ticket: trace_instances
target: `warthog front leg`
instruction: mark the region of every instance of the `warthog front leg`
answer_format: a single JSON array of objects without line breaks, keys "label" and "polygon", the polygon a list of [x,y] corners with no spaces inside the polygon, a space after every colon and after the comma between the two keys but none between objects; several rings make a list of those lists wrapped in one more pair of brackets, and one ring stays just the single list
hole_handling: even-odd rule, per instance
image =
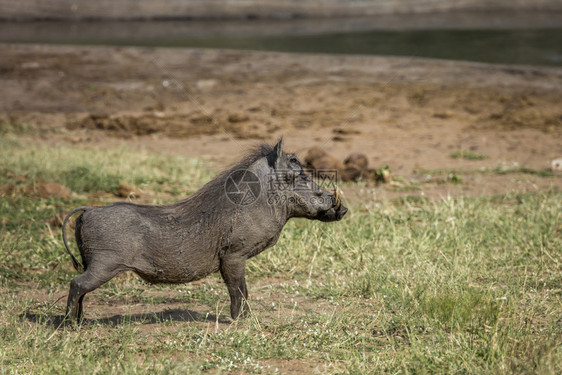
[{"label": "warthog front leg", "polygon": [[244,316],[248,310],[243,308],[243,304],[246,305],[246,301],[248,297],[248,293],[245,278],[245,273],[246,259],[235,257],[237,258],[230,258],[227,256],[221,260],[220,271],[228,289],[231,301],[230,311],[232,319],[237,319],[242,308],[242,315]]}]

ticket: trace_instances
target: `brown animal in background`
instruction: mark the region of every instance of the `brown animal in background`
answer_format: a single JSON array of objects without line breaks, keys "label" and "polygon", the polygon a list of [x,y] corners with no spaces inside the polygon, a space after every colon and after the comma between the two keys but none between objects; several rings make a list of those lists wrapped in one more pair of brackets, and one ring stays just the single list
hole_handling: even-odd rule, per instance
[{"label": "brown animal in background", "polygon": [[363,171],[367,170],[368,166],[368,160],[366,156],[364,154],[356,152],[351,154],[344,160],[344,164],[347,166],[354,166],[362,171]]},{"label": "brown animal in background", "polygon": [[364,154],[356,152],[349,155],[344,161],[345,168],[349,171],[353,171],[354,177],[358,171],[359,175],[354,181],[356,181],[360,178],[365,178],[367,174],[368,170],[368,159]]},{"label": "brown animal in background", "polygon": [[357,181],[361,175],[361,170],[353,165],[347,166],[343,163],[319,147],[315,146],[310,149],[305,157],[305,162],[307,167],[313,169],[318,172],[319,176],[328,175],[333,175],[334,171],[337,171],[342,181],[346,182],[351,181]]}]

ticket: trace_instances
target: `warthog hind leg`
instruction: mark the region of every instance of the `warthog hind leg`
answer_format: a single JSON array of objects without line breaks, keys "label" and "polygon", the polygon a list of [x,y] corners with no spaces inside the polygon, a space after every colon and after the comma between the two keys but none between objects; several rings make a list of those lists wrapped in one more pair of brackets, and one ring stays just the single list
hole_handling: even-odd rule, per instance
[{"label": "warthog hind leg", "polygon": [[121,272],[121,270],[116,270],[112,272],[103,272],[103,277],[99,277],[95,275],[92,269],[87,269],[84,273],[72,280],[70,286],[70,291],[68,296],[66,313],[66,317],[76,319],[79,324],[81,322],[83,314],[83,301],[85,294],[94,290]]}]

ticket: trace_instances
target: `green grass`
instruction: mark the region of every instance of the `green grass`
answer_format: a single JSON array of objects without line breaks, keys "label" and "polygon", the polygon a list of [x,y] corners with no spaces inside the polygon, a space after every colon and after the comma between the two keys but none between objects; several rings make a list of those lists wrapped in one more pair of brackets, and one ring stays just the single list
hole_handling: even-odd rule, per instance
[{"label": "green grass", "polygon": [[525,167],[513,167],[507,168],[497,167],[493,169],[493,173],[501,175],[506,174],[526,174],[535,175],[539,177],[554,177],[554,172],[550,169],[536,169]]},{"label": "green grass", "polygon": [[0,164],[0,185],[11,183],[16,184],[21,182],[23,175],[27,184],[33,184],[41,180],[61,183],[76,193],[114,192],[120,183],[127,182],[148,190],[176,195],[192,192],[204,182],[210,179],[213,174],[201,160],[191,158],[156,155],[143,150],[127,150],[123,148],[96,150],[64,146],[34,146],[30,148],[21,147],[15,139],[0,139],[0,147],[4,150]]},{"label": "green grass", "polygon": [[[249,261],[247,270],[251,317],[228,324],[216,322],[212,314],[228,314],[228,295],[218,276],[210,276],[201,283],[175,286],[147,285],[131,274],[116,278],[85,298],[85,312],[88,322],[78,329],[66,326],[57,327],[64,310],[65,294],[71,279],[76,276],[60,239],[60,229],[45,225],[56,211],[85,203],[97,190],[110,191],[116,181],[133,181],[157,192],[165,187],[186,193],[202,185],[213,173],[194,160],[159,155],[122,148],[117,150],[87,149],[64,146],[53,152],[51,148],[30,148],[16,142],[1,141],[5,151],[0,158],[0,169],[12,171],[0,183],[15,183],[17,175],[65,183],[75,193],[70,200],[33,198],[24,194],[0,197],[0,260],[0,373],[118,374],[228,372],[273,373],[295,366],[303,372],[358,374],[437,374],[556,374],[562,372],[562,304],[562,192],[504,195],[486,198],[452,198],[439,201],[403,198],[382,202],[374,212],[352,205],[350,215],[334,224],[292,219],[287,225],[277,245]],[[169,306],[180,311],[195,311],[201,318],[186,322],[161,312]],[[74,173],[85,168],[93,174]],[[135,312],[141,305],[146,316]],[[106,309],[118,309],[107,317]]]},{"label": "green grass", "polygon": [[483,160],[487,158],[487,156],[483,154],[475,153],[470,152],[470,151],[460,149],[456,151],[455,151],[450,154],[450,157],[456,159],[477,160]]},{"label": "green grass", "polygon": [[554,172],[550,169],[538,169],[526,167],[521,167],[517,166],[511,167],[498,166],[496,167],[484,167],[477,169],[415,169],[413,173],[420,175],[428,175],[432,176],[439,175],[472,175],[476,174],[495,175],[517,174],[532,175],[543,178],[549,178],[554,176]]},{"label": "green grass", "polygon": [[4,120],[0,120],[0,135],[5,135],[12,134],[19,135],[32,133],[34,131],[33,127],[25,123],[15,123],[10,121]]}]

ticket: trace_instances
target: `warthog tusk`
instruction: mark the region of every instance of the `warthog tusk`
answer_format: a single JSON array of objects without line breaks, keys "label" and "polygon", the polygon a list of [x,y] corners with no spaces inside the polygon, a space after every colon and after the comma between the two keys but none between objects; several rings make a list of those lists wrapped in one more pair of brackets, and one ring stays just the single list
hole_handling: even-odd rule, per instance
[{"label": "warthog tusk", "polygon": [[338,209],[341,207],[341,203],[340,192],[339,188],[336,185],[334,188],[334,195],[336,203],[335,208]]}]

